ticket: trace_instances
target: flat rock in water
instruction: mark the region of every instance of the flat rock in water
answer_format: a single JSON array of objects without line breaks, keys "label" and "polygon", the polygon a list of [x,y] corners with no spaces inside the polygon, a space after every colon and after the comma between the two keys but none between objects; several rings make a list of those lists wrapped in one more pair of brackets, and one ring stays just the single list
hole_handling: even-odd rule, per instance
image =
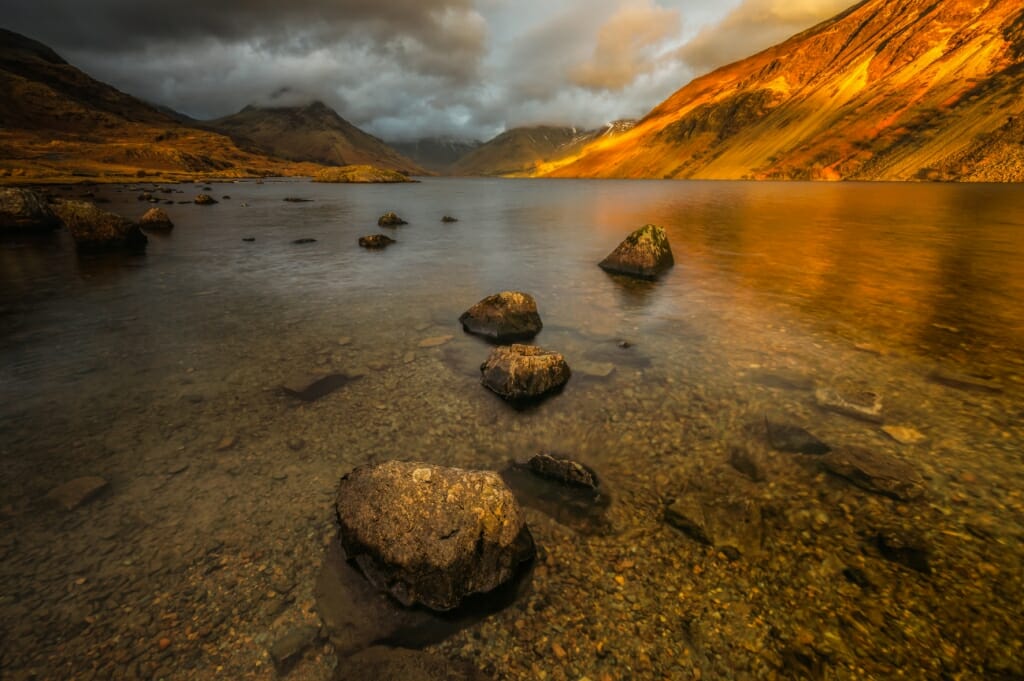
[{"label": "flat rock in water", "polygon": [[394,227],[409,224],[405,220],[401,218],[394,212],[387,212],[378,219],[378,226],[385,227]]},{"label": "flat rock in water", "polygon": [[868,491],[904,501],[916,499],[924,493],[924,480],[915,468],[901,459],[888,455],[861,448],[848,447],[825,454],[821,460],[823,466],[828,472],[843,478]]},{"label": "flat rock in water", "polygon": [[879,423],[883,421],[881,396],[869,391],[864,391],[853,393],[842,393],[834,389],[824,387],[815,390],[815,402],[821,408],[854,418],[873,423]]},{"label": "flat rock in water", "polygon": [[475,304],[460,316],[459,320],[466,332],[482,336],[499,343],[530,339],[540,332],[543,327],[535,299],[529,294],[517,291],[504,291],[487,297]]},{"label": "flat rock in water", "polygon": [[894,440],[905,445],[917,444],[925,441],[927,437],[913,427],[896,425],[887,425],[882,427],[882,430]]},{"label": "flat rock in water", "polygon": [[86,476],[69,481],[51,490],[45,497],[50,501],[57,504],[67,510],[73,510],[93,499],[108,486],[108,482],[100,476]]},{"label": "flat rock in water", "polygon": [[820,455],[828,453],[832,448],[805,429],[799,426],[766,420],[765,424],[768,442],[775,450],[787,452]]},{"label": "flat rock in water", "polygon": [[305,401],[314,401],[336,390],[346,384],[350,379],[345,374],[329,373],[327,374],[299,375],[285,382],[282,386],[284,392]]},{"label": "flat rock in water", "polygon": [[358,240],[359,246],[369,249],[383,249],[397,241],[383,234],[375,234],[361,237]]},{"label": "flat rock in water", "polygon": [[732,445],[729,450],[729,455],[728,462],[734,469],[754,482],[761,482],[765,480],[765,475],[763,466],[756,455],[743,445]]},{"label": "flat rock in water", "polygon": [[206,194],[199,194],[194,198],[194,203],[198,205],[211,205],[216,204],[219,202],[210,196]]},{"label": "flat rock in water", "polygon": [[481,381],[483,385],[507,400],[514,401],[534,400],[561,389],[571,376],[571,370],[561,354],[533,346],[516,344],[494,348],[487,360],[480,367],[482,375]]},{"label": "flat rock in water", "polygon": [[578,374],[595,378],[606,378],[615,372],[615,365],[610,362],[600,362],[583,359],[584,360],[574,360],[575,372]]},{"label": "flat rock in water", "polygon": [[310,238],[301,238],[293,240],[292,243],[298,245],[313,243],[317,241],[315,238]]},{"label": "flat rock in water", "polygon": [[270,655],[278,672],[283,674],[289,670],[302,654],[316,643],[320,629],[312,625],[302,625],[290,628],[274,640],[267,650]]},{"label": "flat rock in water", "polygon": [[52,231],[60,226],[60,221],[51,209],[44,196],[32,190],[14,187],[0,188],[0,234],[24,232],[41,232]]},{"label": "flat rock in water", "polygon": [[498,473],[449,468],[424,463],[391,461],[382,464],[359,467],[343,477],[339,484],[336,505],[342,545],[349,559],[355,562],[369,581],[408,607],[417,603],[441,612],[455,608],[469,595],[490,592],[513,578],[521,565],[534,557],[534,543],[517,500]]},{"label": "flat rock in water", "polygon": [[103,210],[91,203],[79,201],[62,201],[54,206],[54,211],[69,230],[79,251],[102,251],[117,250],[140,251],[145,249],[148,239],[137,224],[119,215]]},{"label": "flat rock in water", "polygon": [[421,340],[418,344],[418,348],[431,348],[443,345],[454,339],[452,335],[444,335],[442,336],[432,337]]},{"label": "flat rock in water", "polygon": [[760,507],[752,501],[729,496],[701,499],[697,492],[683,494],[666,507],[664,518],[669,525],[675,527],[694,540],[713,547],[733,560],[746,556],[755,556],[760,553],[763,540],[763,522]]},{"label": "flat rock in water", "polygon": [[486,677],[471,664],[465,662],[451,660],[420,650],[375,646],[362,651],[348,658],[339,661],[334,681],[486,681]]},{"label": "flat rock in water", "polygon": [[788,369],[755,370],[751,375],[751,381],[769,387],[788,390],[814,390],[815,384],[813,377]]},{"label": "flat rock in water", "polygon": [[596,474],[589,468],[578,462],[568,458],[542,452],[531,457],[526,465],[528,469],[538,475],[567,484],[596,490],[599,486]]},{"label": "flat rock in water", "polygon": [[675,527],[694,540],[707,545],[714,545],[704,514],[703,506],[699,500],[691,495],[685,495],[674,500],[665,510],[665,521],[670,525]]},{"label": "flat rock in water", "polygon": [[961,390],[991,393],[1000,393],[1004,390],[1000,384],[987,378],[953,372],[940,369],[937,369],[928,374],[928,379],[933,382]]},{"label": "flat rock in water", "polygon": [[648,224],[631,233],[615,250],[599,263],[600,267],[609,272],[647,279],[655,279],[674,265],[674,259],[665,231],[660,227]]}]

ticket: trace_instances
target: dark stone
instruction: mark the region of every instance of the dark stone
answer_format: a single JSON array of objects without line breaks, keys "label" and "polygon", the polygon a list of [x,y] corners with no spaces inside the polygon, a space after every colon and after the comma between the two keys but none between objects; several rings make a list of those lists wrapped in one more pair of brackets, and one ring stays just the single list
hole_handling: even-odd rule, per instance
[{"label": "dark stone", "polygon": [[570,485],[578,486],[596,490],[599,486],[596,474],[587,467],[571,459],[557,456],[547,453],[539,453],[530,458],[526,465],[528,469],[540,476],[555,480]]},{"label": "dark stone", "polygon": [[162,230],[171,230],[174,226],[168,215],[163,209],[157,208],[151,208],[143,215],[139,222],[140,226],[147,229]]},{"label": "dark stone", "polygon": [[914,532],[893,528],[879,531],[873,539],[873,543],[879,550],[884,558],[925,574],[931,574],[930,557],[930,550],[920,535]]},{"label": "dark stone", "polygon": [[382,249],[396,242],[394,239],[382,234],[376,234],[361,237],[358,239],[358,243],[361,247],[369,249]]},{"label": "dark stone", "polygon": [[409,224],[393,212],[387,212],[378,219],[378,226],[385,227],[394,227]]},{"label": "dark stone", "polygon": [[832,448],[803,428],[790,424],[777,423],[766,419],[765,423],[768,442],[776,450],[788,452],[818,455],[827,454]]},{"label": "dark stone", "polygon": [[462,314],[459,320],[466,332],[482,336],[499,343],[530,339],[540,332],[543,326],[534,298],[526,293],[515,291],[504,291],[484,298]]},{"label": "dark stone", "polygon": [[562,388],[571,376],[571,371],[561,354],[533,346],[515,344],[495,348],[481,367],[483,385],[507,400],[515,402],[537,399]]},{"label": "dark stone", "polygon": [[961,390],[996,394],[1003,392],[1003,387],[998,383],[986,377],[975,376],[953,372],[940,369],[936,369],[928,374],[928,379],[933,382]]},{"label": "dark stone", "polygon": [[123,217],[99,208],[92,203],[77,201],[62,201],[54,205],[54,210],[67,227],[75,241],[77,248],[81,251],[95,251],[118,250],[141,251],[145,249],[148,239],[137,224]]},{"label": "dark stone", "polygon": [[7,187],[0,189],[0,233],[41,232],[51,231],[59,227],[61,222],[51,209],[44,196],[29,189]]},{"label": "dark stone", "polygon": [[862,588],[870,588],[872,585],[868,577],[864,571],[856,567],[847,566],[842,571],[843,577],[848,581]]},{"label": "dark stone", "polygon": [[442,217],[441,221],[444,223],[453,223],[458,222],[458,219],[454,217],[447,215],[446,215]]},{"label": "dark stone", "polygon": [[449,660],[425,651],[377,646],[362,651],[346,659],[340,660],[334,681],[488,681],[486,677],[471,664],[465,662]]},{"label": "dark stone", "polygon": [[244,237],[243,236],[242,241],[247,242],[254,242],[257,240],[253,237]]},{"label": "dark stone", "polygon": [[610,254],[598,265],[603,269],[612,273],[627,275],[644,279],[655,279],[674,265],[674,258],[665,231],[660,227],[648,224],[632,233]]},{"label": "dark stone", "polygon": [[469,595],[490,592],[513,578],[521,564],[534,558],[534,543],[517,500],[497,473],[436,466],[424,463],[390,461],[383,464],[359,467],[343,477],[339,485],[336,506],[341,529],[341,543],[347,555],[375,587],[386,591],[405,606],[420,604],[441,612],[455,608]]},{"label": "dark stone", "polygon": [[289,380],[282,387],[284,392],[305,401],[312,402],[340,388],[352,379],[344,374],[331,373],[327,374],[301,375]]},{"label": "dark stone", "polygon": [[821,460],[823,466],[828,472],[843,478],[868,491],[904,501],[909,501],[920,497],[924,492],[924,480],[914,467],[902,460],[892,456],[857,447],[847,447],[827,453]]},{"label": "dark stone", "polygon": [[513,491],[521,504],[541,511],[556,521],[584,535],[609,535],[614,529],[606,514],[612,499],[603,488],[568,484],[560,479],[538,474],[527,465],[513,463],[501,471],[501,476]]},{"label": "dark stone", "polygon": [[210,196],[206,194],[200,194],[194,199],[194,203],[198,205],[211,205],[216,204],[219,202]]},{"label": "dark stone", "polygon": [[311,243],[315,243],[317,240],[314,238],[310,238],[301,238],[293,240],[292,243],[298,245]]},{"label": "dark stone", "polygon": [[665,521],[670,525],[678,529],[696,541],[709,545],[713,545],[713,541],[707,527],[702,504],[692,496],[688,495],[677,499],[665,509]]},{"label": "dark stone", "polygon": [[729,455],[728,462],[733,468],[754,482],[761,482],[765,480],[765,476],[763,468],[753,453],[745,447],[741,445],[732,445],[729,450]]},{"label": "dark stone", "polygon": [[296,203],[308,202],[312,202],[314,200],[305,198],[295,197],[285,197],[282,201]]},{"label": "dark stone", "polygon": [[311,648],[317,642],[319,628],[312,625],[304,625],[294,627],[286,631],[271,644],[268,651],[274,663],[275,667],[280,674],[286,674],[288,671],[307,649]]}]

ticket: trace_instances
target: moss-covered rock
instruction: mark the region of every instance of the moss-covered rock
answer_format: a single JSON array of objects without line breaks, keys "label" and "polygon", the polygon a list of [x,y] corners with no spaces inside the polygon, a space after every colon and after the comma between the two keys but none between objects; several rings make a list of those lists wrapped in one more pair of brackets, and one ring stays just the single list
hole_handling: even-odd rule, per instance
[{"label": "moss-covered rock", "polygon": [[504,291],[484,298],[462,314],[459,320],[466,332],[483,336],[493,341],[502,343],[530,339],[540,332],[543,327],[535,299],[529,294],[517,291]]},{"label": "moss-covered rock", "polygon": [[560,390],[571,377],[571,371],[563,356],[559,353],[532,346],[515,344],[495,348],[481,367],[483,385],[510,402],[523,402],[535,400]]},{"label": "moss-covered rock", "polygon": [[674,265],[674,259],[666,233],[661,227],[649,224],[633,232],[610,254],[598,266],[609,272],[647,279],[655,279]]}]

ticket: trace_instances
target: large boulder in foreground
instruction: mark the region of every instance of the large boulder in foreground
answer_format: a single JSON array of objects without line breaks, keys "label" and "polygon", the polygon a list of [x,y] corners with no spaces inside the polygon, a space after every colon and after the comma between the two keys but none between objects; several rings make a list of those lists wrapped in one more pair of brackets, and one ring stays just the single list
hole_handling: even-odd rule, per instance
[{"label": "large boulder in foreground", "polygon": [[487,297],[475,304],[460,316],[459,320],[466,332],[486,337],[496,342],[503,343],[533,338],[543,327],[534,298],[526,293],[515,291],[505,291]]},{"label": "large boulder in foreground", "polygon": [[163,209],[154,207],[148,210],[139,221],[139,225],[144,228],[163,231],[171,230],[174,226],[167,213]]},{"label": "large boulder in foreground", "polygon": [[599,263],[600,267],[608,272],[626,275],[644,279],[655,279],[674,265],[674,259],[665,231],[660,227],[651,224],[647,224],[629,235],[615,250]]},{"label": "large boulder in foreground", "polygon": [[406,607],[416,604],[443,611],[455,608],[469,595],[489,592],[514,577],[520,564],[534,557],[534,543],[517,500],[497,473],[444,467],[424,463],[391,461],[382,464],[359,467],[342,478],[338,490],[336,508],[341,527],[341,542],[349,560],[353,560],[373,585],[388,592]]},{"label": "large boulder in foreground", "polygon": [[121,216],[104,210],[91,203],[82,201],[62,201],[54,205],[54,211],[69,230],[79,251],[97,251],[118,250],[141,251],[145,249],[148,240],[137,224]]},{"label": "large boulder in foreground", "polygon": [[570,368],[561,354],[534,346],[514,344],[495,348],[481,367],[483,385],[507,400],[515,402],[534,400],[561,389],[571,376]]},{"label": "large boulder in foreground", "polygon": [[60,226],[60,220],[53,212],[44,197],[36,192],[28,189],[10,187],[0,189],[0,234],[50,231]]},{"label": "large boulder in foreground", "polygon": [[313,178],[313,182],[326,183],[397,183],[416,182],[407,176],[395,171],[375,167],[367,165],[348,165],[350,166],[330,167],[320,170]]}]

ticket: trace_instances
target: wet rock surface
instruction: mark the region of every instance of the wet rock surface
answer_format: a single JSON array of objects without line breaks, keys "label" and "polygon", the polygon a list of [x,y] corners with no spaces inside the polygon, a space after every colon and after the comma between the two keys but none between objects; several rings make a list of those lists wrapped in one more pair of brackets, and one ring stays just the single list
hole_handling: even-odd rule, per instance
[{"label": "wet rock surface", "polygon": [[601,268],[612,273],[626,275],[644,279],[655,279],[674,265],[674,259],[666,233],[661,227],[649,224],[631,233],[615,250],[599,263]]},{"label": "wet rock surface", "polygon": [[883,423],[882,398],[876,393],[864,390],[858,391],[843,391],[828,387],[816,389],[814,395],[816,403],[820,408],[872,423]]},{"label": "wet rock surface", "polygon": [[383,249],[397,241],[383,234],[375,234],[361,237],[358,240],[359,246],[369,249]]},{"label": "wet rock surface", "polygon": [[550,453],[543,452],[533,456],[527,461],[526,466],[529,470],[540,476],[567,484],[595,490],[599,487],[596,474],[586,466],[570,458]]},{"label": "wet rock surface", "polygon": [[198,194],[193,201],[196,205],[200,205],[204,206],[209,205],[213,205],[219,202],[208,194]]},{"label": "wet rock surface", "polygon": [[491,591],[513,578],[519,566],[534,556],[533,541],[515,497],[497,474],[418,463],[393,461],[378,465],[359,467],[341,479],[336,506],[341,527],[341,542],[349,559],[355,562],[370,582],[406,605],[421,604],[436,610],[452,610],[468,596]]},{"label": "wet rock surface", "polygon": [[85,252],[98,252],[123,250],[133,252],[144,251],[148,240],[137,224],[121,216],[99,208],[92,203],[80,201],[61,201],[54,205],[54,211],[68,229],[72,236],[78,249]]},{"label": "wet rock surface", "polygon": [[409,224],[405,220],[400,217],[394,212],[387,212],[379,217],[377,222],[378,226],[385,227],[395,227]]},{"label": "wet rock surface", "polygon": [[487,297],[472,306],[458,318],[466,332],[485,337],[495,342],[503,343],[530,339],[540,332],[543,326],[534,298],[526,293],[515,291],[505,291]]},{"label": "wet rock surface", "polygon": [[156,230],[172,230],[174,226],[167,213],[162,208],[151,208],[139,219],[139,224],[142,228]]},{"label": "wet rock surface", "polygon": [[832,451],[821,457],[821,464],[827,471],[869,491],[905,501],[913,500],[923,495],[925,488],[924,481],[916,469],[905,461],[890,455],[860,447],[847,447]]},{"label": "wet rock surface", "polygon": [[51,231],[59,227],[61,223],[50,207],[44,196],[29,189],[9,187],[0,187],[0,235],[16,233],[35,232],[46,232]]},{"label": "wet rock surface", "polygon": [[515,344],[494,348],[489,357],[480,367],[482,384],[506,400],[513,402],[527,402],[539,399],[561,389],[571,376],[571,370],[561,354],[534,346]]}]

